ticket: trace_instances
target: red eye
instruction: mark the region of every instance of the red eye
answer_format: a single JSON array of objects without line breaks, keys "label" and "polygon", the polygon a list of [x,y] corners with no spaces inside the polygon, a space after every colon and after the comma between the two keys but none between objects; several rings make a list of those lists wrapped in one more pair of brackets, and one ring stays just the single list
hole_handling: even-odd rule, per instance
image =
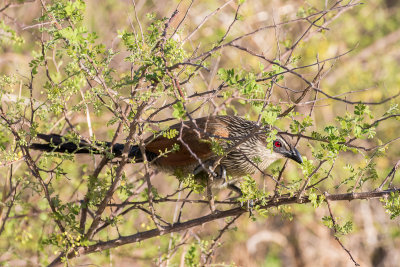
[{"label": "red eye", "polygon": [[278,148],[283,146],[282,145],[279,141],[278,141],[274,141],[274,146]]}]

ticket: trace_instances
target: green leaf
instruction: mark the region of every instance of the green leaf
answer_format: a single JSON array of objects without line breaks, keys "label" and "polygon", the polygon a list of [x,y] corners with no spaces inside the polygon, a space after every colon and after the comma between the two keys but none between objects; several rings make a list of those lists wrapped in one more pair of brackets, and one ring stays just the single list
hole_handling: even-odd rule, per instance
[{"label": "green leaf", "polygon": [[176,118],[179,119],[185,119],[186,117],[186,112],[183,103],[179,101],[179,102],[173,105],[173,111],[172,115]]},{"label": "green leaf", "polygon": [[387,213],[390,214],[390,219],[394,219],[400,215],[400,193],[398,192],[391,192],[387,199],[384,198],[380,200],[381,202],[385,203],[384,208],[385,208]]}]

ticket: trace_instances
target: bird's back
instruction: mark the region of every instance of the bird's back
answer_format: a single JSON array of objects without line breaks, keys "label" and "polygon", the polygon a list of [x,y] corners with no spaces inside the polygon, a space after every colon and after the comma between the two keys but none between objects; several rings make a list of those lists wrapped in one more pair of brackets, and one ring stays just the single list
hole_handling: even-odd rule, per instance
[{"label": "bird's back", "polygon": [[[220,156],[224,155],[221,160],[221,164],[226,168],[227,174],[235,177],[253,173],[259,169],[263,170],[276,159],[272,159],[270,149],[267,149],[265,141],[266,137],[265,134],[260,134],[255,123],[235,116],[209,116],[172,125],[169,129],[176,129],[177,135],[171,138],[161,135],[147,139],[146,151],[155,153],[164,152],[166,149],[171,151],[175,143],[179,145],[179,150],[165,154],[165,156],[160,157],[153,163],[160,169],[173,173],[179,170],[185,173],[192,173],[194,169],[200,165],[200,162],[204,164],[209,163],[216,159]],[[232,149],[237,143],[241,144]],[[222,153],[229,151],[226,155]]]}]

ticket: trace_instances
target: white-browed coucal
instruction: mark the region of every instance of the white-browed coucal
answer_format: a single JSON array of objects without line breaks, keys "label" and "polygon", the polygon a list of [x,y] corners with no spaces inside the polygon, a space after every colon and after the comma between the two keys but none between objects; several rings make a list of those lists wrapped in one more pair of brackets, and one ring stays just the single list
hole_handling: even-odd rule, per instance
[{"label": "white-browed coucal", "polygon": [[[235,116],[208,116],[170,126],[169,131],[175,129],[175,135],[168,135],[160,133],[150,137],[145,142],[145,148],[146,158],[158,169],[165,172],[198,175],[206,173],[204,169],[208,168],[207,172],[213,174],[217,177],[223,177],[230,176],[235,178],[254,173],[258,170],[262,171],[279,158],[288,158],[302,164],[302,159],[298,150],[293,147],[291,143],[278,134],[272,144],[272,149],[266,147],[269,128],[261,128],[254,122]],[[38,134],[37,137],[46,141],[46,144],[34,143],[29,147],[38,150],[52,152],[85,153],[104,154],[105,150],[100,147],[111,147],[111,142],[99,142],[93,145],[83,141],[76,143],[67,141],[62,136],[53,134]],[[136,162],[143,162],[143,156],[138,146],[134,145],[130,148],[129,157],[134,158]],[[113,144],[111,152],[117,157],[121,155],[125,144]],[[223,154],[216,155],[216,147],[221,149]],[[211,168],[218,159],[219,163],[215,170]],[[239,191],[233,184],[229,186],[232,190]],[[173,150],[174,144],[180,145],[178,149]],[[162,153],[172,150],[172,152],[164,154]]]}]

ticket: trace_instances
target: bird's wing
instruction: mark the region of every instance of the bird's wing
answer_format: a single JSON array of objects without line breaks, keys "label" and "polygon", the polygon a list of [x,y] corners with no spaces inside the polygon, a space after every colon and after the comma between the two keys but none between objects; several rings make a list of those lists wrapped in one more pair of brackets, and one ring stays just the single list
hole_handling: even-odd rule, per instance
[{"label": "bird's wing", "polygon": [[[154,139],[149,137],[145,150],[153,153],[160,154],[160,151],[171,150],[174,144],[179,144],[179,150],[168,154],[164,157],[158,158],[157,163],[161,165],[166,165],[173,167],[186,166],[192,164],[196,164],[198,161],[197,157],[202,160],[206,160],[214,155],[211,149],[210,136],[216,139],[223,138],[228,138],[229,134],[226,123],[218,119],[218,117],[206,117],[198,119],[193,122],[189,121],[184,122],[184,124],[179,123],[171,126],[170,129],[176,129],[178,132],[177,136],[169,139],[169,138],[163,136],[159,136]],[[182,138],[183,142],[178,141],[181,130],[182,132]]]}]

